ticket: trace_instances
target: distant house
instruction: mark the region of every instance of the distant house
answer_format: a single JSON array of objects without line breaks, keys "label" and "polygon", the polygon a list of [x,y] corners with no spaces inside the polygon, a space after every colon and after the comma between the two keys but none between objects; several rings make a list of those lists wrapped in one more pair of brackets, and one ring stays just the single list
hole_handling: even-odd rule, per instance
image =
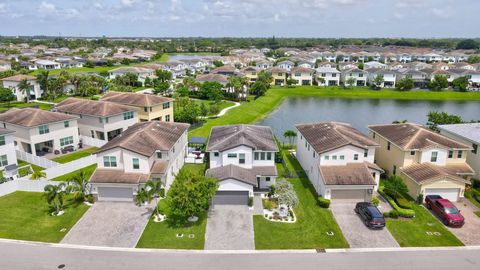
[{"label": "distant house", "polygon": [[198,75],[195,79],[196,81],[200,83],[209,82],[216,82],[225,87],[228,82],[228,76],[222,74],[208,73],[210,74],[206,74]]},{"label": "distant house", "polygon": [[11,63],[9,61],[1,60],[0,58],[0,71],[6,71],[11,69]]},{"label": "distant house", "polygon": [[270,68],[273,66],[271,62],[264,60],[258,60],[260,61],[256,61],[256,66],[258,69],[262,69],[262,70]]},{"label": "distant house", "polygon": [[298,131],[296,155],[299,162],[306,173],[316,192],[321,196],[332,201],[349,202],[370,201],[373,193],[378,189],[380,177],[383,170],[374,164],[375,156],[375,149],[379,147],[377,143],[368,138],[350,125],[345,123],[329,122],[324,123],[304,124],[295,125]]},{"label": "distant house", "polygon": [[61,67],[60,63],[54,61],[48,60],[37,60],[36,62],[35,60],[35,65],[36,65],[38,69],[44,69],[49,70],[60,69]]},{"label": "distant house", "polygon": [[297,82],[296,85],[311,85],[313,84],[313,80],[314,70],[310,68],[307,68],[298,66],[291,69],[291,78]]},{"label": "distant house", "polygon": [[368,62],[364,63],[364,68],[365,70],[372,69],[386,69],[387,67],[388,66],[384,64],[376,61],[370,61],[372,62]]},{"label": "distant house", "polygon": [[378,75],[383,76],[383,81],[380,86],[380,87],[385,88],[395,88],[397,77],[397,72],[393,70],[387,70],[382,68],[378,69],[377,68],[373,68],[368,70],[368,81],[369,81],[371,85],[377,77]]},{"label": "distant house", "polygon": [[336,86],[340,85],[340,73],[336,68],[326,67],[320,67],[316,69],[316,71],[317,81],[319,85],[324,86]]},{"label": "distant house", "polygon": [[225,66],[218,67],[211,71],[211,73],[215,74],[219,74],[227,76],[233,76],[238,74],[239,72],[239,71],[235,66],[227,65],[223,65]]},{"label": "distant house", "polygon": [[250,83],[252,83],[256,81],[257,79],[258,73],[262,70],[256,67],[248,67],[242,70],[243,75],[248,78]]},{"label": "distant house", "polygon": [[[40,98],[43,92],[40,87],[39,83],[37,81],[36,77],[31,76],[27,75],[15,75],[13,76],[1,79],[4,87],[12,89],[13,94],[16,96],[17,101],[25,101],[27,98],[27,94],[30,101]],[[21,91],[18,86],[22,80],[26,80],[30,84],[30,88],[28,91],[24,92]]]},{"label": "distant house", "polygon": [[466,162],[467,151],[472,151],[471,146],[458,142],[438,133],[429,130],[419,125],[411,123],[376,125],[369,126],[369,137],[380,145],[376,153],[376,158],[378,165],[384,169],[388,175],[399,175],[407,186],[411,197],[416,198],[421,194],[424,196],[431,195],[439,195],[452,201],[456,201],[463,196],[466,184],[470,184],[469,178],[474,175],[474,171]]},{"label": "distant house", "polygon": [[155,120],[169,122],[174,122],[173,99],[149,94],[144,94],[124,92],[109,92],[101,98],[102,101],[106,101],[124,105],[132,106],[138,108],[138,117],[140,121],[150,121]]},{"label": "distant house", "polygon": [[367,77],[368,73],[366,71],[358,69],[359,68],[353,68],[351,69],[343,70],[341,73],[341,82],[345,85],[349,84],[347,83],[349,79],[353,78],[355,82],[354,83],[355,86],[366,86],[367,84]]},{"label": "distant house", "polygon": [[253,197],[254,191],[268,191],[270,187],[275,184],[277,173],[275,165],[275,153],[279,151],[271,129],[269,127],[250,125],[230,125],[226,126],[217,126],[212,128],[208,143],[207,150],[209,154],[210,166],[206,174],[219,180],[219,187],[216,195],[212,202],[215,204],[248,204],[249,197]]},{"label": "distant house", "polygon": [[136,74],[138,77],[138,81],[142,83],[142,84],[145,83],[145,79],[148,78],[153,79],[156,72],[152,69],[139,67],[121,67],[119,68],[113,69],[109,71],[109,79],[113,79],[119,76],[126,75],[124,74],[131,73]]},{"label": "distant house", "polygon": [[285,61],[278,62],[276,66],[276,67],[289,71],[295,66],[295,63],[289,60],[285,60]]},{"label": "distant house", "polygon": [[76,148],[79,142],[78,129],[77,121],[78,117],[71,115],[31,108],[27,108],[21,109],[13,108],[4,113],[0,114],[0,122],[3,128],[15,131],[14,138],[17,149],[31,154],[40,156],[68,146],[72,146]]},{"label": "distant house", "polygon": [[272,80],[272,85],[285,85],[286,83],[287,78],[289,74],[289,72],[288,70],[277,67],[273,67],[267,70],[272,76],[273,82]]},{"label": "distant house", "polygon": [[14,138],[13,135],[15,131],[3,128],[0,128],[0,170],[2,170],[8,165],[17,165],[17,158],[15,150]]},{"label": "distant house", "polygon": [[187,133],[189,125],[182,123],[171,123],[155,121],[136,123],[97,151],[97,168],[90,179],[93,197],[99,201],[134,201],[134,197],[147,180],[160,181],[167,191],[173,182],[176,174],[183,166],[188,144]]},{"label": "distant house", "polygon": [[138,108],[119,104],[111,102],[90,100],[74,98],[68,98],[55,106],[55,109],[59,112],[77,116],[79,117],[78,121],[78,126],[79,134],[85,136],[103,140],[110,141],[131,126],[138,122]]}]

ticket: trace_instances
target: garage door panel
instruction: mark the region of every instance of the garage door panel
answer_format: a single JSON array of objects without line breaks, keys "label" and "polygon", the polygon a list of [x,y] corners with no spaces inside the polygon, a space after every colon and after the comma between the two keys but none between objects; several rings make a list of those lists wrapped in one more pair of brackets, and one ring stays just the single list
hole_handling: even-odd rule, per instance
[{"label": "garage door panel", "polygon": [[456,188],[427,188],[424,193],[425,196],[430,195],[439,195],[443,198],[448,199],[455,202],[458,200],[460,189]]},{"label": "garage door panel", "polygon": [[98,194],[98,200],[101,201],[133,201],[133,192],[132,188],[114,187],[99,187],[97,188]]},{"label": "garage door panel", "polygon": [[247,205],[248,203],[249,196],[249,192],[247,191],[218,191],[213,199],[213,204],[222,205]]},{"label": "garage door panel", "polygon": [[362,189],[338,189],[336,190],[332,190],[331,193],[331,198],[332,202],[362,202],[365,200],[366,190]]}]

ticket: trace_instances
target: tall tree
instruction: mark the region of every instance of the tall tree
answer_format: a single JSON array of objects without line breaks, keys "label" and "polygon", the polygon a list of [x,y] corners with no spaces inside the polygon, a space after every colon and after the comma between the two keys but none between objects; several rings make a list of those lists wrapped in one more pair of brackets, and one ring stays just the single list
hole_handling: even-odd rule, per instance
[{"label": "tall tree", "polygon": [[47,203],[51,205],[55,210],[54,213],[58,214],[63,208],[64,203],[65,189],[65,183],[61,183],[57,185],[52,184],[45,186],[44,191],[45,191],[44,196],[46,197]]},{"label": "tall tree", "polygon": [[18,90],[27,97],[26,98],[27,103],[31,102],[30,101],[30,90],[32,86],[26,79],[22,79],[17,86]]},{"label": "tall tree", "polygon": [[438,125],[453,124],[459,124],[464,122],[462,118],[460,116],[452,115],[449,114],[445,112],[438,112],[432,111],[428,113],[428,115],[427,126],[431,129],[435,131],[438,131]]},{"label": "tall tree", "polygon": [[428,85],[431,91],[440,91],[444,89],[448,88],[448,81],[445,75],[435,75],[433,79],[433,80],[430,81]]},{"label": "tall tree", "polygon": [[160,214],[158,207],[159,199],[159,198],[163,196],[163,194],[164,190],[163,190],[161,181],[157,181],[149,180],[145,183],[145,185],[138,193],[135,199],[138,206],[142,205],[146,203],[151,203],[152,200],[155,200],[155,211],[158,218]]},{"label": "tall tree", "polygon": [[7,103],[7,107],[10,107],[10,102],[14,101],[16,98],[16,97],[11,89],[0,86],[0,102],[5,103]]},{"label": "tall tree", "polygon": [[41,70],[37,75],[36,77],[41,89],[42,89],[44,93],[48,93],[48,89],[49,71],[47,70]]},{"label": "tall tree", "polygon": [[413,89],[414,85],[413,79],[410,77],[406,76],[398,81],[396,85],[396,89],[399,91],[408,91],[412,89]]},{"label": "tall tree", "polygon": [[89,193],[89,187],[88,189],[89,180],[85,172],[84,171],[80,171],[80,172],[76,174],[68,180],[68,185],[66,189],[67,192],[72,193],[73,193],[74,199],[86,201],[87,200],[87,196]]}]

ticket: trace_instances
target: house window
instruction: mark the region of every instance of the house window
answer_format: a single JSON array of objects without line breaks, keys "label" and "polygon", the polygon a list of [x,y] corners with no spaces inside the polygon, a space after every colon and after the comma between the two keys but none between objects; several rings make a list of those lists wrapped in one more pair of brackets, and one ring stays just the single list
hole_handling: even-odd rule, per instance
[{"label": "house window", "polygon": [[260,154],[260,158],[261,160],[265,160],[265,152],[261,152]]},{"label": "house window", "polygon": [[438,152],[434,151],[431,153],[431,162],[437,162],[438,154]]},{"label": "house window", "polygon": [[331,73],[331,77],[336,77],[337,74],[333,73],[332,75]]},{"label": "house window", "polygon": [[168,103],[163,103],[163,109],[167,109],[170,108],[170,102],[166,102]]},{"label": "house window", "polygon": [[245,154],[244,153],[240,153],[239,156],[239,164],[245,164]]},{"label": "house window", "polygon": [[411,150],[413,151],[410,151],[410,155],[413,155],[411,156],[415,155],[415,151]]},{"label": "house window", "polygon": [[132,161],[133,169],[139,169],[140,165],[139,167],[139,159],[137,158],[132,158]]},{"label": "house window", "polygon": [[397,168],[395,164],[393,167],[393,173],[392,171],[393,175],[396,175],[396,170]]},{"label": "house window", "polygon": [[359,77],[363,77],[363,74],[361,73],[357,76]]},{"label": "house window", "polygon": [[295,77],[300,77],[301,75],[301,73],[295,73]]},{"label": "house window", "polygon": [[237,158],[237,154],[235,153],[230,153],[226,156],[229,158]]},{"label": "house window", "polygon": [[49,133],[49,129],[48,125],[42,125],[40,126],[39,127],[39,134],[45,134]]},{"label": "house window", "polygon": [[102,123],[108,123],[108,117],[104,117],[106,118],[99,118],[99,122]]},{"label": "house window", "polygon": [[372,135],[373,137],[374,139],[376,137],[376,133],[374,131]]},{"label": "house window", "polygon": [[472,148],[474,148],[470,151],[474,154],[477,154],[478,149],[478,145],[476,144],[472,144]]},{"label": "house window", "polygon": [[358,160],[358,154],[354,154],[354,160]]},{"label": "house window", "polygon": [[6,144],[5,137],[6,136],[0,136],[0,146],[2,146]]},{"label": "house window", "polygon": [[165,118],[165,122],[170,122],[170,115],[166,115]]},{"label": "house window", "polygon": [[132,112],[126,112],[124,113],[123,114],[124,120],[126,120],[134,118],[134,113]]},{"label": "house window", "polygon": [[64,127],[67,128],[69,127],[69,121],[64,121]]},{"label": "house window", "polygon": [[8,162],[7,155],[1,155],[0,158],[0,166],[2,166],[3,167],[8,165]]},{"label": "house window", "polygon": [[324,160],[329,160],[330,156],[329,158],[329,155],[325,155],[324,158]]},{"label": "house window", "polygon": [[367,157],[368,155],[368,149],[365,149],[364,152],[364,157]]},{"label": "house window", "polygon": [[459,150],[457,156],[457,158],[462,158],[463,154],[463,151]]},{"label": "house window", "polygon": [[270,182],[271,181],[271,177],[266,177],[265,180],[266,182]]},{"label": "house window", "polygon": [[157,152],[157,159],[162,159],[162,152]]},{"label": "house window", "polygon": [[326,77],[326,73],[322,73],[321,76],[322,77]]},{"label": "house window", "polygon": [[148,107],[144,107],[144,112],[148,112]]},{"label": "house window", "polygon": [[104,167],[117,167],[116,157],[114,156],[104,156],[103,159],[104,163]]},{"label": "house window", "polygon": [[283,73],[279,73],[276,75],[280,76],[283,76]]},{"label": "house window", "polygon": [[389,142],[387,142],[387,150],[390,150],[391,147],[391,143]]},{"label": "house window", "polygon": [[454,152],[450,150],[448,153],[448,158],[453,158],[453,156]]},{"label": "house window", "polygon": [[305,148],[307,148],[307,142],[305,142]]},{"label": "house window", "polygon": [[267,160],[272,160],[272,153],[271,152],[267,152]]},{"label": "house window", "polygon": [[73,144],[73,136],[68,136],[70,137],[61,138],[60,141],[60,145],[63,146]]},{"label": "house window", "polygon": [[[340,155],[339,158],[340,160],[344,160],[345,159],[344,155]],[[358,155],[357,156],[358,158]]]},{"label": "house window", "polygon": [[307,146],[309,152],[310,149],[310,145]]},{"label": "house window", "polygon": [[313,158],[315,158],[315,151],[313,151]]},{"label": "house window", "polygon": [[214,152],[214,157],[219,157],[219,152]]},{"label": "house window", "polygon": [[372,175],[375,180],[376,177],[376,172],[373,172]]},{"label": "house window", "polygon": [[254,160],[259,160],[259,152],[255,152],[254,155]]},{"label": "house window", "polygon": [[335,155],[333,155],[332,158],[332,160],[337,160],[337,156]]}]

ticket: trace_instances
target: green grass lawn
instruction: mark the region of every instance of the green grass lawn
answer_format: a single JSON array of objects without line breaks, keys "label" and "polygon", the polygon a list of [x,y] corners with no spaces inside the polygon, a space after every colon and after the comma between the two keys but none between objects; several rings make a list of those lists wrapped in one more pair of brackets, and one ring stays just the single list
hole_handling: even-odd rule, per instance
[{"label": "green grass lawn", "polygon": [[[44,170],[45,168],[32,164],[29,163],[22,160],[17,160],[18,166],[19,167],[25,166],[26,165],[30,165],[33,171],[35,171],[35,172]],[[20,177],[27,176],[25,175],[29,174],[29,171],[27,167],[19,169],[19,173]]]},{"label": "green grass lawn", "polygon": [[33,102],[29,103],[21,102],[13,102],[9,103],[0,103],[0,110],[7,110],[13,108],[21,108],[37,106],[41,109],[45,110],[49,110],[52,109],[52,105],[40,103]]},{"label": "green grass lawn", "polygon": [[217,125],[236,124],[245,124],[254,123],[262,119],[279,106],[286,97],[308,97],[331,98],[368,99],[388,99],[411,100],[466,100],[464,101],[480,100],[480,93],[474,92],[447,92],[415,91],[401,92],[393,90],[379,90],[381,91],[370,90],[366,87],[357,87],[350,89],[344,89],[341,87],[327,87],[305,86],[298,86],[300,87],[289,88],[273,87],[263,96],[257,99],[250,99],[250,102],[244,102],[241,106],[231,109],[223,116],[219,118],[206,120],[203,126],[190,131],[190,135],[195,136],[208,136],[212,127]]},{"label": "green grass lawn", "polygon": [[[219,111],[220,111],[228,107],[235,105],[235,103],[230,101],[221,101],[215,105],[218,105],[219,107]],[[203,100],[195,99],[194,102],[195,103],[199,105],[201,104],[205,104],[208,109],[213,105],[215,104],[214,102],[207,100]],[[208,116],[212,116],[209,112]]]},{"label": "green grass lawn", "polygon": [[479,208],[480,208],[480,202],[475,199],[474,197],[475,195],[480,196],[480,190],[472,188],[471,190],[465,191],[465,192],[464,196],[473,204]]},{"label": "green grass lawn", "polygon": [[99,149],[95,147],[92,147],[84,150],[78,151],[72,153],[57,157],[50,159],[53,161],[60,163],[66,163],[85,157],[89,156],[97,150]]},{"label": "green grass lawn", "polygon": [[[78,203],[66,200],[65,214],[58,217],[54,217],[50,215],[49,207],[42,193],[30,192],[15,192],[10,194],[0,197],[0,214],[1,218],[0,227],[0,238],[5,238],[23,240],[47,242],[52,242],[57,243],[61,241],[66,234],[82,216],[89,207],[82,203]],[[59,231],[64,228],[68,229],[63,232]]]},{"label": "green grass lawn", "polygon": [[[457,238],[436,218],[426,209],[422,206],[413,203],[413,208],[416,214],[414,218],[410,220],[402,219],[394,220],[396,219],[387,219],[387,228],[399,244],[403,247],[418,247],[441,246],[463,246],[463,243]],[[428,235],[427,232],[439,232],[441,236],[433,235]]]},{"label": "green grass lawn", "polygon": [[[289,180],[293,185],[299,200],[299,204],[294,210],[297,219],[297,223],[289,224],[272,222],[259,215],[254,216],[254,223],[255,243],[256,249],[300,249],[323,248],[345,248],[349,246],[333,216],[330,210],[321,208],[317,204],[316,197],[314,189],[309,180],[305,177],[302,169],[298,162],[292,158],[286,159],[288,171],[294,171],[293,175],[300,178],[293,178]],[[327,236],[328,231],[334,232],[334,236]],[[287,157],[292,155],[283,155]]]},{"label": "green grass lawn", "polygon": [[97,166],[98,165],[94,164],[84,168],[74,171],[58,177],[51,179],[54,181],[68,181],[77,174],[81,171],[84,171],[86,175],[86,178],[89,179],[95,170]]}]

